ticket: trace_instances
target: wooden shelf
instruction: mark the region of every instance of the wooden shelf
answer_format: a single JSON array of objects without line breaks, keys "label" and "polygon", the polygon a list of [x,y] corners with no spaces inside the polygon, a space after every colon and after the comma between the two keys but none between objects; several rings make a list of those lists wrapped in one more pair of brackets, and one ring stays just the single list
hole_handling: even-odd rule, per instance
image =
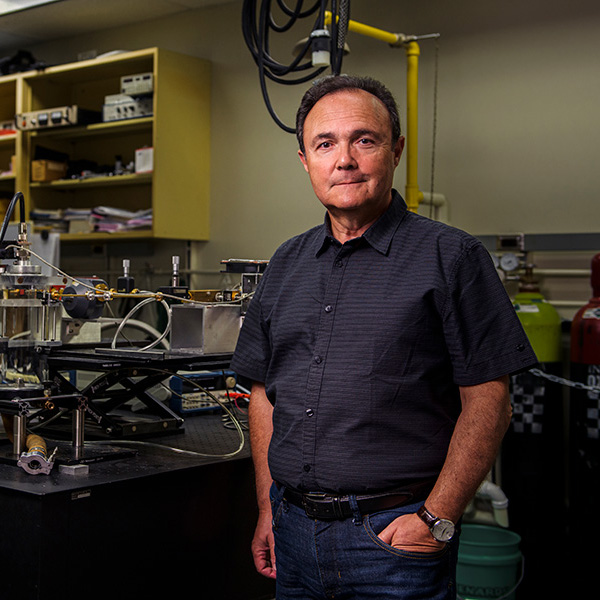
[{"label": "wooden shelf", "polygon": [[0,134],[0,145],[3,145],[8,144],[13,145],[15,142],[17,138],[17,133],[15,132],[16,133],[4,134]]},{"label": "wooden shelf", "polygon": [[154,121],[153,117],[141,117],[117,121],[96,123],[85,126],[59,127],[44,129],[30,132],[31,137],[36,138],[74,138],[87,137],[95,135],[122,135],[130,132],[151,131]]},{"label": "wooden shelf", "polygon": [[152,173],[145,173],[143,174],[131,174],[111,176],[92,177],[80,179],[61,179],[49,182],[32,182],[29,188],[36,189],[52,188],[57,189],[73,189],[91,187],[103,187],[133,185],[152,184]]},{"label": "wooden shelf", "polygon": [[51,66],[46,68],[42,71],[29,71],[24,74],[25,77],[38,79],[45,78],[67,85],[78,84],[83,81],[96,81],[100,79],[118,78],[122,75],[153,70],[154,54],[158,51],[157,47],[141,50],[117,52],[87,60]]},{"label": "wooden shelf", "polygon": [[[151,72],[153,76],[153,116],[79,126],[52,127],[0,135],[0,167],[9,168],[11,157],[15,156],[15,176],[0,177],[3,193],[20,191],[24,194],[27,214],[36,209],[45,210],[107,206],[134,211],[151,209],[153,217],[152,229],[113,233],[61,234],[63,240],[106,240],[147,237],[189,240],[209,240],[210,164],[210,64],[202,59],[156,48],[150,48],[129,52],[120,52],[85,61],[49,67],[42,71],[30,71],[0,78],[0,121],[11,119],[22,113],[74,105],[101,112],[106,96],[120,93],[121,76]],[[149,173],[40,182],[31,182],[31,163],[33,159],[66,156],[78,170],[113,165],[119,156],[125,166],[134,161],[136,149],[153,147],[153,172]]]},{"label": "wooden shelf", "polygon": [[153,237],[153,233],[151,229],[135,229],[135,230],[112,232],[111,233],[105,232],[75,233],[61,233],[59,238],[63,241],[81,241],[100,242],[126,239],[133,238],[140,239]]}]

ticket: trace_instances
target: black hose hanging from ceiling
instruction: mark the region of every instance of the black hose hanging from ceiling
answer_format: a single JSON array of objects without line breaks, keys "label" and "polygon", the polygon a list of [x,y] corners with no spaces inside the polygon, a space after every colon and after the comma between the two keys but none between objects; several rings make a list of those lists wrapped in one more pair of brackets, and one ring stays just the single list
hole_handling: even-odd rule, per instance
[{"label": "black hose hanging from ceiling", "polygon": [[19,204],[20,213],[19,217],[20,219],[20,223],[25,223],[25,204],[24,197],[22,192],[17,192],[13,197],[10,202],[7,208],[5,216],[0,229],[0,244],[4,239],[8,226],[12,217],[14,210],[17,204]]},{"label": "black hose hanging from ceiling", "polygon": [[[276,0],[276,4],[284,17],[284,23],[278,24],[272,15],[272,0],[244,0],[242,11],[242,29],[245,41],[258,68],[261,91],[268,111],[279,127],[290,133],[295,133],[295,129],[284,124],[273,109],[267,87],[267,80],[286,85],[293,85],[305,83],[316,78],[325,71],[327,67],[313,67],[311,59],[311,41],[309,37],[295,58],[287,64],[276,60],[270,53],[270,33],[283,33],[288,31],[302,19],[315,18],[312,30],[324,28],[325,14],[329,0],[315,0],[309,8],[304,8],[305,0],[295,0],[295,6],[291,9],[284,0]],[[333,74],[340,74],[348,19],[350,0],[332,0],[332,15],[330,49],[330,62]]]},{"label": "black hose hanging from ceiling", "polygon": [[[333,13],[333,22],[337,22],[337,30],[335,38],[332,34],[332,43],[336,43],[336,51],[332,55],[332,70],[334,74],[339,75],[341,71],[342,61],[344,53],[345,41],[348,30],[348,25],[350,17],[350,0],[340,0],[339,10]],[[339,22],[335,16],[337,13],[339,16]]]}]

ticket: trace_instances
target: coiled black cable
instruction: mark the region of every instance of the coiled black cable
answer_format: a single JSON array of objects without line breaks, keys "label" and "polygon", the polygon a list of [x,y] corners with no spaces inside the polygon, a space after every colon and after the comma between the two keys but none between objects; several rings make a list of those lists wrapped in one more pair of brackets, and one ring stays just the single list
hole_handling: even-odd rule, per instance
[{"label": "coiled black cable", "polygon": [[25,210],[24,197],[22,192],[17,192],[13,197],[10,202],[7,209],[0,231],[0,243],[4,240],[5,235],[17,202],[19,203],[20,211],[20,222],[23,223],[25,222]]},{"label": "coiled black cable", "polygon": [[[272,0],[244,0],[242,11],[242,29],[245,41],[258,68],[261,91],[268,111],[275,122],[285,131],[295,134],[295,128],[287,126],[278,116],[271,103],[267,87],[267,80],[286,85],[294,85],[308,82],[318,77],[328,67],[314,67],[310,59],[311,38],[309,37],[294,59],[288,64],[277,61],[270,53],[270,32],[281,33],[289,31],[299,20],[314,17],[313,30],[323,29],[328,0],[317,0],[308,8],[304,8],[305,0],[295,0],[295,5],[292,9],[282,0],[276,0],[276,5],[287,20],[282,24],[275,23],[272,12]],[[330,52],[330,61],[333,74],[339,74],[341,69],[347,24],[349,17],[350,0],[332,0],[332,14]]]}]

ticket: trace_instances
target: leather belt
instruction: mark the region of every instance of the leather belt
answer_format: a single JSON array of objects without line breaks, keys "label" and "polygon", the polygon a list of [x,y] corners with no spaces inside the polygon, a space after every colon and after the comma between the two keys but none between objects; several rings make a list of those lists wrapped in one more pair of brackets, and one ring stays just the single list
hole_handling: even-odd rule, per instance
[{"label": "leather belt", "polygon": [[[304,493],[290,488],[286,488],[283,495],[283,499],[290,503],[303,509],[310,518],[329,520],[347,519],[355,515],[351,505],[349,495],[341,495],[317,492]],[[355,496],[360,514],[364,515],[379,511],[387,510],[420,501],[425,499],[433,487],[434,481],[427,480],[404,487],[400,489],[384,493]]]}]

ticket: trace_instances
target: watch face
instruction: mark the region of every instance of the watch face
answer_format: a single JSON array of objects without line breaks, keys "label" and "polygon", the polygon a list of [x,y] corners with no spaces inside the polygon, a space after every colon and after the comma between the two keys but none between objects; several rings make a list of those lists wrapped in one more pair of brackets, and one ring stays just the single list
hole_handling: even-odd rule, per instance
[{"label": "watch face", "polygon": [[447,542],[451,540],[453,536],[455,531],[455,527],[453,523],[446,519],[439,519],[433,526],[431,530],[434,538],[441,542]]}]

